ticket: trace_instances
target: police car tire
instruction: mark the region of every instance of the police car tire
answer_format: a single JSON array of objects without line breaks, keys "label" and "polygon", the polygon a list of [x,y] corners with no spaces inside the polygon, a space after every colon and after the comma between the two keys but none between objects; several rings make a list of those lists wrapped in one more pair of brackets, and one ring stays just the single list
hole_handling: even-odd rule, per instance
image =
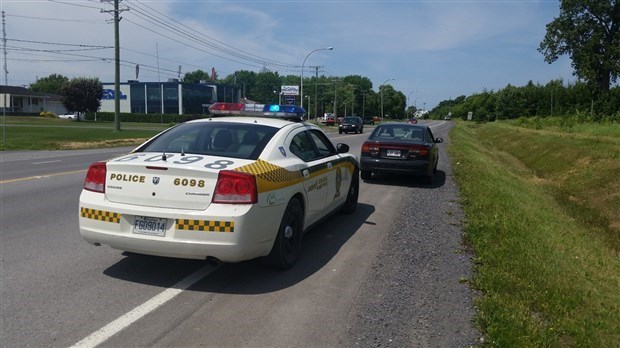
[{"label": "police car tire", "polygon": [[346,200],[341,210],[345,214],[349,214],[353,213],[356,209],[358,200],[359,192],[359,177],[358,170],[355,170],[354,175],[353,173],[351,184],[349,188]]},{"label": "police car tire", "polygon": [[[291,268],[297,260],[301,250],[303,231],[303,209],[301,204],[298,199],[293,198],[288,204],[283,216],[275,242],[270,253],[265,259],[266,263],[275,268],[285,270]],[[290,237],[286,236],[287,232],[292,233]]]}]

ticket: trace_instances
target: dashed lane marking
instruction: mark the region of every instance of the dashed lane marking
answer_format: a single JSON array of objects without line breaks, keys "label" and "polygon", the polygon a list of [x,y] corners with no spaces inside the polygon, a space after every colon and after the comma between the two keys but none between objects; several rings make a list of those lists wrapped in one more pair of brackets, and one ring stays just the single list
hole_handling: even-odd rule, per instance
[{"label": "dashed lane marking", "polygon": [[80,170],[74,171],[65,172],[49,174],[33,176],[29,177],[10,179],[4,180],[0,180],[0,184],[4,184],[9,183],[24,181],[40,179],[56,176],[71,174],[80,173],[86,172],[85,168],[84,170]]}]

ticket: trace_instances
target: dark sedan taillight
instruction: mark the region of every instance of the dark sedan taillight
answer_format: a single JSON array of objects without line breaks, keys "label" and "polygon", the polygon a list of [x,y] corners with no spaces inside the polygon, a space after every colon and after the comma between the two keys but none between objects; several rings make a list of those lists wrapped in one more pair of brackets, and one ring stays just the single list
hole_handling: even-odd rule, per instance
[{"label": "dark sedan taillight", "polygon": [[362,156],[377,157],[379,157],[380,152],[380,148],[378,144],[369,142],[365,142],[362,146],[361,153]]},{"label": "dark sedan taillight", "polygon": [[409,157],[425,157],[429,155],[429,147],[425,145],[411,145],[408,150],[409,152]]}]

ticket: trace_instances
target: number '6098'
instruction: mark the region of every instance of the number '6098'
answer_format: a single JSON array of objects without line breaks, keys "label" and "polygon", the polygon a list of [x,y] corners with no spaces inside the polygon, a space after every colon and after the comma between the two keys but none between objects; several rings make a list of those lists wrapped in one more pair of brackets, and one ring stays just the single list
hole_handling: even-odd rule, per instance
[{"label": "number '6098'", "polygon": [[205,182],[204,180],[200,180],[183,178],[175,178],[174,181],[174,185],[177,186],[203,187],[205,186]]}]

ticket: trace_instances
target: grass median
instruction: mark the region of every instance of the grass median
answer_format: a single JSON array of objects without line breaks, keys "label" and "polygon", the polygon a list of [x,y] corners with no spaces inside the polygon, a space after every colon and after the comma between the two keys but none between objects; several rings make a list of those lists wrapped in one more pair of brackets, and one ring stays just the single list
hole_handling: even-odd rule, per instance
[{"label": "grass median", "polygon": [[0,145],[0,150],[41,150],[80,149],[119,146],[131,146],[138,145],[171,125],[163,124],[141,123],[122,124],[121,131],[115,131],[113,122],[103,122],[80,121],[61,119],[53,119],[38,117],[16,117],[8,116],[3,123],[5,137]]},{"label": "grass median", "polygon": [[590,127],[583,131],[564,132],[556,129],[530,129],[516,126],[515,122],[496,122],[485,124],[460,123],[452,132],[450,150],[455,175],[466,214],[466,239],[474,249],[476,273],[470,283],[482,293],[477,300],[478,315],[477,322],[486,336],[486,345],[503,347],[605,347],[618,346],[620,336],[620,132],[607,130],[599,132]]}]

